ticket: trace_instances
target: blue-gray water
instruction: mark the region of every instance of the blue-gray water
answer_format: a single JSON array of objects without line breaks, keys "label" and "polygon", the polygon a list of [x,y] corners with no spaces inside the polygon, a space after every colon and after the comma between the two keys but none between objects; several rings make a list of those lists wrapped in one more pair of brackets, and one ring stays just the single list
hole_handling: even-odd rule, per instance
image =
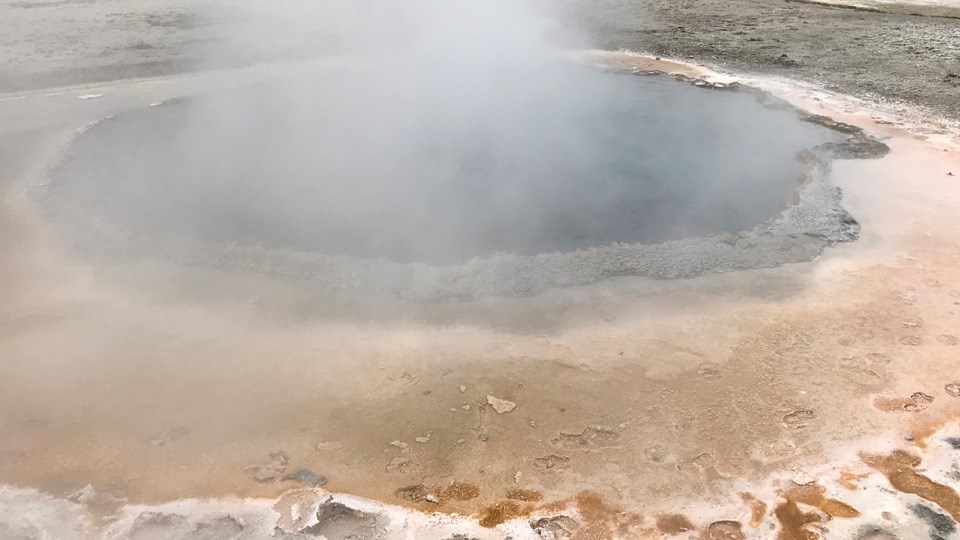
[{"label": "blue-gray water", "polygon": [[502,79],[485,94],[483,87],[459,97],[465,86],[398,84],[396,88],[371,87],[348,74],[296,88],[263,84],[227,95],[210,96],[122,115],[79,136],[64,164],[54,173],[50,194],[71,208],[149,238],[193,237],[204,241],[254,243],[272,247],[408,261],[450,263],[500,252],[527,254],[571,250],[614,242],[647,243],[696,235],[745,230],[780,212],[795,189],[802,170],[796,152],[837,137],[827,129],[799,121],[793,113],[764,108],[751,95],[701,89],[669,78],[613,74],[577,67],[575,75],[547,85],[531,79]]}]

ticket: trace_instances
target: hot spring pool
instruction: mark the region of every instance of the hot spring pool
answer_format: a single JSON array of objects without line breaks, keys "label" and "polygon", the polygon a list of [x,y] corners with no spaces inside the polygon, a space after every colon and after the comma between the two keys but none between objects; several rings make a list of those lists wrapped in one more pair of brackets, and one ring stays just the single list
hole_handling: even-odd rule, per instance
[{"label": "hot spring pool", "polygon": [[802,122],[792,112],[765,108],[750,94],[705,90],[665,77],[635,76],[582,69],[575,92],[560,86],[537,86],[537,96],[518,86],[514,94],[464,99],[466,109],[459,109],[457,96],[432,101],[411,88],[369,89],[347,76],[297,90],[293,101],[280,101],[289,91],[265,83],[227,96],[209,96],[128,113],[94,127],[76,140],[69,157],[54,175],[50,190],[72,206],[133,234],[151,237],[189,237],[205,242],[234,242],[303,251],[445,265],[504,252],[525,255],[574,250],[615,243],[646,243],[749,229],[780,212],[797,189],[803,167],[796,154],[839,136],[818,125]]},{"label": "hot spring pool", "polygon": [[359,292],[421,300],[535,293],[549,287],[585,284],[621,274],[669,278],[811,260],[831,243],[855,239],[859,227],[842,206],[840,192],[828,179],[834,157],[865,157],[886,147],[853,128],[810,117],[786,105],[770,106],[765,94],[741,87],[721,89],[664,76],[640,75],[566,64],[558,70],[511,69],[448,81],[441,76],[403,77],[356,68],[299,78],[289,76],[119,114],[79,132],[51,172],[39,198],[48,215],[77,250],[111,258],[133,256],[306,279],[328,293]]}]

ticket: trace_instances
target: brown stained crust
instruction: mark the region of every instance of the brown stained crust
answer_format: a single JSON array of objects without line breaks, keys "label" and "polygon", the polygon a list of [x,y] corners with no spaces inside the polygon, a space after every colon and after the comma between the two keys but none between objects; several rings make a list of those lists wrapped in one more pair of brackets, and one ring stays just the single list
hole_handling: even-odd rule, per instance
[{"label": "brown stained crust", "polygon": [[678,514],[661,514],[656,517],[656,525],[658,530],[665,534],[674,535],[695,530],[696,528],[684,515]]},{"label": "brown stained crust", "polygon": [[624,511],[621,507],[612,505],[604,501],[598,493],[590,491],[581,491],[574,499],[576,507],[584,522],[584,529],[573,539],[606,538],[613,536],[626,537],[635,536],[638,529],[642,526],[643,518],[638,514]]},{"label": "brown stained crust", "polygon": [[860,516],[860,512],[851,506],[839,500],[825,497],[825,488],[814,483],[805,485],[795,486],[782,493],[785,501],[776,507],[774,513],[781,526],[778,536],[778,540],[816,540],[820,538],[820,534],[810,530],[807,526],[822,521],[820,514],[814,511],[806,512],[800,508],[800,504],[816,508],[832,518],[854,518]]},{"label": "brown stained crust", "polygon": [[853,491],[860,489],[856,481],[869,477],[870,473],[854,473],[847,471],[842,471],[838,480],[838,484],[847,489]]},{"label": "brown stained crust", "polygon": [[825,497],[825,488],[814,483],[805,485],[797,486],[792,488],[785,494],[788,499],[810,506],[818,508],[828,515],[834,518],[852,518],[860,516],[860,512],[851,506],[843,502],[835,499]]},{"label": "brown stained crust", "polygon": [[496,502],[482,509],[478,515],[479,524],[484,527],[491,528],[501,524],[511,519],[529,514],[533,507],[522,505],[516,501],[508,500]]},{"label": "brown stained crust", "polygon": [[[611,538],[636,538],[642,533],[648,534],[652,532],[644,527],[642,516],[606,501],[601,495],[592,491],[586,490],[578,493],[574,497],[538,504],[526,504],[510,499],[499,501],[484,508],[477,514],[480,524],[485,527],[493,527],[514,518],[530,515],[535,512],[542,514],[560,513],[573,507],[579,516],[579,522],[570,540],[601,540]],[[688,527],[684,531],[692,531],[697,528],[682,516],[676,515],[665,515],[657,518],[658,528],[661,528],[661,518],[667,517],[662,526],[668,528]],[[550,518],[539,518],[536,523],[562,518],[572,522],[572,518],[557,516]],[[512,490],[512,492],[523,492],[531,490]]]},{"label": "brown stained crust", "polygon": [[780,530],[777,536],[777,540],[818,540],[819,536],[806,528],[807,525],[821,522],[821,517],[815,512],[806,512],[802,511],[794,500],[789,500],[777,506],[774,510],[774,514],[780,525]]},{"label": "brown stained crust", "polygon": [[538,491],[527,489],[510,489],[506,495],[507,499],[528,502],[538,502],[543,499],[543,495]]},{"label": "brown stained crust", "polygon": [[456,482],[446,488],[441,494],[441,499],[445,499],[461,501],[470,500],[479,497],[480,493],[479,489],[476,485]]},{"label": "brown stained crust", "polygon": [[756,528],[762,523],[767,511],[767,505],[764,501],[760,500],[750,493],[745,492],[740,494],[741,499],[750,506],[751,516],[749,524],[750,528]]},{"label": "brown stained crust", "polygon": [[465,501],[477,498],[480,494],[479,488],[474,484],[455,482],[444,488],[436,485],[432,486],[427,486],[423,484],[408,485],[397,489],[394,493],[396,497],[408,501],[418,503],[422,502],[437,505],[441,505],[451,501]]},{"label": "brown stained crust", "polygon": [[916,471],[916,467],[921,463],[920,457],[902,450],[897,450],[887,455],[861,453],[860,458],[866,464],[884,474],[895,489],[902,492],[916,495],[938,505],[950,515],[955,521],[960,521],[960,495],[951,487],[936,482]]},{"label": "brown stained crust", "polygon": [[879,410],[886,412],[909,412],[913,413],[925,411],[935,400],[935,398],[923,392],[915,392],[908,398],[895,398],[880,396],[876,397],[874,401],[874,406]]},{"label": "brown stained crust", "polygon": [[960,406],[954,402],[951,401],[946,407],[934,413],[929,412],[913,421],[911,424],[910,434],[913,439],[912,444],[921,449],[926,449],[928,444],[928,440],[937,432],[945,428],[948,424],[952,424],[960,421]]},{"label": "brown stained crust", "polygon": [[895,398],[879,396],[874,399],[873,403],[874,407],[883,412],[906,412],[906,407],[912,402],[908,399],[904,398]]}]

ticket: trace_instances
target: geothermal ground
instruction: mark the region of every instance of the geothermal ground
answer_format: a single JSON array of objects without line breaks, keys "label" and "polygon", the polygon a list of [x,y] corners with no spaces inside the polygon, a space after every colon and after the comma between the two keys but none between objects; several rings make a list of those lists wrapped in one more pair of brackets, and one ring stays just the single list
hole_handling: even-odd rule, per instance
[{"label": "geothermal ground", "polygon": [[4,94],[0,98],[0,293],[0,538],[500,538],[911,539],[956,537],[959,517],[960,311],[960,140],[956,68],[959,26],[955,20],[779,2],[711,2],[595,5],[588,20],[597,44],[692,57],[690,65],[627,53],[596,53],[583,61],[633,72],[656,70],[707,84],[742,83],[805,111],[859,128],[890,151],[832,156],[826,178],[842,191],[842,208],[860,223],[858,241],[820,243],[802,262],[669,280],[626,275],[523,295],[464,295],[459,299],[332,299],[308,280],[263,268],[263,257],[240,251],[215,263],[79,252],[36,195],[73,142],[102,122],[180,98],[215,96],[325,65],[321,62],[219,69],[290,56],[289,44],[278,44],[273,58],[230,57],[203,67],[190,59],[191,46],[243,21],[207,21],[180,4],[144,2],[3,2]]}]

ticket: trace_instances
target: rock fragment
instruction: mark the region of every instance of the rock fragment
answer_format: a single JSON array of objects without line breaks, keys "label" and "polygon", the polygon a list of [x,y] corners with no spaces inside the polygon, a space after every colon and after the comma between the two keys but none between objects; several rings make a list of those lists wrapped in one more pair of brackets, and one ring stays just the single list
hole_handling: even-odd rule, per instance
[{"label": "rock fragment", "polygon": [[504,414],[516,409],[516,403],[506,400],[498,398],[495,396],[488,394],[486,398],[488,404],[490,404],[498,414]]}]

